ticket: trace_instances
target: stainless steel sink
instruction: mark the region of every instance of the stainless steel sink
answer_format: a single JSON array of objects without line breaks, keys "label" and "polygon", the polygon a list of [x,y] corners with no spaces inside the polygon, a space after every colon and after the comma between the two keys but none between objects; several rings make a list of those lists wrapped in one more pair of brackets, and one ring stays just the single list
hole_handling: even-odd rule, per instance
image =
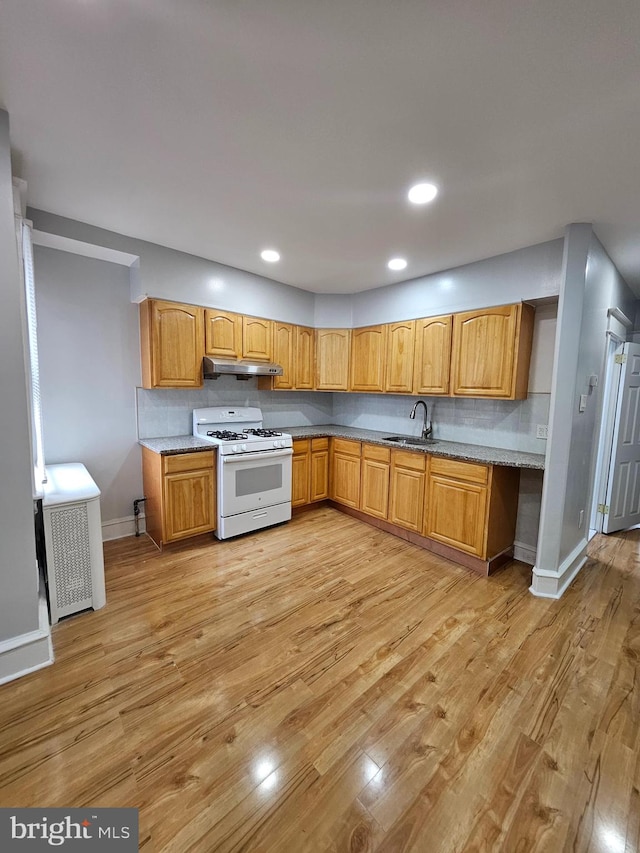
[{"label": "stainless steel sink", "polygon": [[403,446],[430,446],[438,443],[438,439],[426,438],[421,438],[406,436],[387,436],[382,440],[393,442]]}]

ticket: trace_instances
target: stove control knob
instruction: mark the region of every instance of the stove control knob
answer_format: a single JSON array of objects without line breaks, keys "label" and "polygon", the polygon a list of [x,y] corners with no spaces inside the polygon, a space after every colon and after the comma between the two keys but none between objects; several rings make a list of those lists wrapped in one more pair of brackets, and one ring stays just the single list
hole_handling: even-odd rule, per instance
[{"label": "stove control knob", "polygon": [[233,445],[231,449],[232,449],[232,452],[237,453],[239,449],[238,446],[239,445]]},{"label": "stove control knob", "polygon": [[247,449],[247,444],[245,443],[246,444],[242,444],[241,449],[244,451],[248,450]]}]

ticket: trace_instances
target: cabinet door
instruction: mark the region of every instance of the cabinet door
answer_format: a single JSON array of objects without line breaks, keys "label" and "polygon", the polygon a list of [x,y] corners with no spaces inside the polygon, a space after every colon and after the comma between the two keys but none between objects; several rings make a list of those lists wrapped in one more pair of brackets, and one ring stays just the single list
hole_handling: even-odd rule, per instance
[{"label": "cabinet door", "polygon": [[424,524],[424,499],[426,475],[425,476],[426,460],[424,454],[401,451],[393,451],[392,458],[390,480],[390,500],[388,520],[392,523],[422,534]]},{"label": "cabinet door", "polygon": [[233,359],[239,359],[242,355],[242,315],[213,309],[205,309],[205,351],[207,355]]},{"label": "cabinet door", "polygon": [[389,498],[389,463],[364,457],[362,461],[361,486],[361,500],[360,509],[370,515],[385,519],[387,519]]},{"label": "cabinet door", "polygon": [[430,474],[428,485],[428,502],[425,535],[451,546],[484,559],[487,497],[487,488],[478,484],[459,481]]},{"label": "cabinet door", "polygon": [[147,299],[140,307],[143,386],[147,388],[176,387],[200,387],[202,383],[202,362],[204,346],[204,311],[201,307]]},{"label": "cabinet door", "polygon": [[172,541],[215,529],[215,478],[213,469],[194,471],[164,475],[164,503],[165,541]]},{"label": "cabinet door", "polygon": [[452,395],[509,398],[514,394],[516,342],[516,334],[519,317],[519,305],[508,305],[476,311],[466,312],[454,315],[452,367]]},{"label": "cabinet door", "polygon": [[294,328],[291,324],[276,322],[274,324],[274,337],[273,360],[283,367],[284,372],[282,376],[274,376],[272,387],[276,389],[286,390],[294,388]]},{"label": "cabinet door", "polygon": [[329,497],[329,453],[328,449],[316,451],[312,450],[311,457],[311,469],[310,502],[325,500]]},{"label": "cabinet door", "polygon": [[301,506],[309,503],[310,475],[310,464],[309,441],[308,439],[294,441],[293,448],[294,451],[292,459],[292,507]]},{"label": "cabinet door", "polygon": [[321,390],[348,390],[349,366],[350,329],[318,329],[316,333],[316,389]]},{"label": "cabinet door", "polygon": [[297,389],[314,389],[314,368],[315,338],[314,329],[305,327],[295,326],[295,333],[294,364],[294,387]]},{"label": "cabinet door", "polygon": [[416,319],[415,335],[414,394],[442,395],[449,393],[452,323],[452,315]]},{"label": "cabinet door", "polygon": [[273,341],[273,321],[261,318],[243,316],[243,339],[242,354],[244,359],[251,359],[261,361],[272,361]]},{"label": "cabinet door", "polygon": [[359,509],[360,504],[360,483],[361,461],[360,456],[354,456],[334,451],[332,461],[331,496],[334,501]]},{"label": "cabinet door", "polygon": [[387,338],[386,373],[385,390],[390,392],[401,393],[411,393],[413,389],[414,357],[415,327],[415,321],[406,321],[388,325]]},{"label": "cabinet door", "polygon": [[351,336],[350,379],[350,390],[357,391],[384,391],[387,326],[374,327],[360,328],[352,330]]}]

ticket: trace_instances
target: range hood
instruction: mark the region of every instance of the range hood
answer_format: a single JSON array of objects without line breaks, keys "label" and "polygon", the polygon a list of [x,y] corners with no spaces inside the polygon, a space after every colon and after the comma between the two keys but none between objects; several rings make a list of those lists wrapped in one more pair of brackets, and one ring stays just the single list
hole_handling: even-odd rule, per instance
[{"label": "range hood", "polygon": [[247,380],[256,376],[276,376],[283,375],[283,370],[282,366],[273,363],[223,359],[205,356],[203,360],[203,371],[205,379],[216,379],[221,375],[235,375],[237,379],[242,379]]}]

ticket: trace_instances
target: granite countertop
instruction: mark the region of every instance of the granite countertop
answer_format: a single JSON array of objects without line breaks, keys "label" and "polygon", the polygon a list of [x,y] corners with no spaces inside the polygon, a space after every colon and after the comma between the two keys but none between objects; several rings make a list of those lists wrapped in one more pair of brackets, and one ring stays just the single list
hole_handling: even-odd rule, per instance
[{"label": "granite countertop", "polygon": [[[421,446],[410,445],[406,446],[384,440],[388,433],[378,431],[354,428],[337,425],[320,425],[301,427],[282,427],[295,438],[307,438],[333,436],[408,450],[474,462],[512,467],[544,470],[545,454],[539,454],[436,439],[428,444]],[[213,444],[195,438],[191,435],[140,440],[140,444],[155,452],[165,455],[212,449]]]}]

